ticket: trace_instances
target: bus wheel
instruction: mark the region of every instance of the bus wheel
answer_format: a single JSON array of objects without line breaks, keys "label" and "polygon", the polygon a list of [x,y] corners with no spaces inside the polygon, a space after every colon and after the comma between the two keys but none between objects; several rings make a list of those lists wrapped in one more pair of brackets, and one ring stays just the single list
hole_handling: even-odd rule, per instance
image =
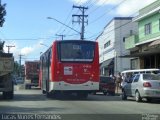
[{"label": "bus wheel", "polygon": [[86,99],[88,97],[88,93],[77,93],[78,98],[82,99]]},{"label": "bus wheel", "polygon": [[51,98],[51,93],[50,92],[46,92],[46,94],[47,98]]},{"label": "bus wheel", "polygon": [[42,90],[42,94],[46,94],[46,91],[44,90]]}]

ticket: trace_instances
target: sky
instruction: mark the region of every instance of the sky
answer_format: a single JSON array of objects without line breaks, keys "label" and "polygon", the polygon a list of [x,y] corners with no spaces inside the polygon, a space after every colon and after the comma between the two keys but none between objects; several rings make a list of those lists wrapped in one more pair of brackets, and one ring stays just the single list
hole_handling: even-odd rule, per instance
[{"label": "sky", "polygon": [[[76,8],[73,8],[73,5],[77,6],[81,6],[88,7],[85,11],[85,15],[89,15],[85,19],[86,23],[85,24],[85,31],[84,36],[86,40],[95,40],[99,34],[103,31],[103,29],[109,21],[110,21],[115,17],[133,17],[137,15],[139,10],[157,0],[1,0],[1,4],[7,3],[6,10],[5,22],[0,29],[0,37],[1,41],[5,41],[4,49],[7,53],[8,48],[5,46],[11,45],[16,47],[10,48],[10,52],[15,56],[15,61],[19,61],[19,55],[22,55],[22,64],[27,61],[39,60],[41,53],[45,52],[53,42],[55,40],[61,40],[61,37],[56,35],[65,35],[64,40],[80,39],[80,34],[69,28],[70,27],[80,32],[81,30],[81,24],[77,23],[72,23],[72,20],[77,21],[76,17],[72,18],[72,15],[79,15],[82,13],[80,9]],[[47,19],[47,17],[52,17],[53,19]],[[55,19],[60,22],[55,21]],[[88,25],[87,23],[88,20]]]}]

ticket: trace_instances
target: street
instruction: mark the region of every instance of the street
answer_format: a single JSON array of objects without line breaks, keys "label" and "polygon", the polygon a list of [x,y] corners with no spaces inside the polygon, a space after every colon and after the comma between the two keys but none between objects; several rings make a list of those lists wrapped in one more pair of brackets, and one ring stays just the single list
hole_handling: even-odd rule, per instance
[{"label": "street", "polygon": [[105,96],[102,94],[93,95],[89,95],[87,99],[85,100],[80,100],[73,96],[72,95],[70,99],[66,99],[64,98],[60,99],[46,98],[46,96],[42,94],[41,90],[40,89],[36,89],[26,90],[18,89],[20,90],[15,90],[15,96],[13,100],[6,100],[2,99],[2,95],[0,95],[0,113],[11,114],[61,114],[84,115],[90,114],[95,115],[106,114],[111,115],[116,114],[116,115],[120,114],[131,115],[137,114],[141,115],[146,114],[158,114],[160,113],[160,109],[159,104],[160,106],[160,101],[154,101],[151,103],[144,102],[140,103],[135,102],[134,98],[130,98],[126,101],[122,101],[120,96]]}]

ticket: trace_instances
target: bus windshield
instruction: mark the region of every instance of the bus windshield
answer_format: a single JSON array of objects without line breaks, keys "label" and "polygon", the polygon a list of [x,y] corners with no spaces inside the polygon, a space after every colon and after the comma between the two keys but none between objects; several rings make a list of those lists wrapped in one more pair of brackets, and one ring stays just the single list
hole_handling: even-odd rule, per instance
[{"label": "bus windshield", "polygon": [[61,42],[59,45],[59,54],[58,54],[61,61],[64,62],[92,62],[94,57],[95,43],[91,42],[77,42],[73,41],[75,42]]}]

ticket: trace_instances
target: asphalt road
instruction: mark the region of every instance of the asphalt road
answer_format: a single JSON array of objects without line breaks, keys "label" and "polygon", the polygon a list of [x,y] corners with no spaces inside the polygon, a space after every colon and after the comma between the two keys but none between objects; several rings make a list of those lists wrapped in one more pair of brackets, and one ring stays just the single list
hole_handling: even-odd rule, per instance
[{"label": "asphalt road", "polygon": [[[50,98],[46,98],[46,96],[42,94],[41,90],[37,89],[27,90],[21,90],[21,89],[15,91],[15,95],[13,100],[5,100],[3,99],[1,93],[0,96],[0,113],[1,115],[6,114],[29,114],[39,115],[46,114],[57,115],[51,118],[55,117],[55,119],[69,118],[70,120],[72,115],[73,119],[81,117],[80,119],[87,119],[97,120],[106,119],[106,116],[109,120],[110,118],[113,120],[121,117],[124,119],[127,115],[130,119],[132,118],[136,119],[141,118],[146,115],[151,115],[151,117],[153,117],[152,115],[156,115],[160,114],[160,101],[154,101],[151,103],[144,102],[138,103],[132,98],[130,98],[126,101],[122,101],[120,96],[105,96],[101,94],[95,95],[89,95],[87,99],[85,100],[81,100],[75,97],[76,96],[72,96],[69,98],[62,98],[58,99]],[[4,118],[9,116],[0,116],[1,119],[6,119]],[[15,117],[17,120],[17,116],[11,116],[14,118]],[[160,116],[158,116],[158,120],[160,119]],[[38,118],[40,119],[42,120],[42,118]]]}]

